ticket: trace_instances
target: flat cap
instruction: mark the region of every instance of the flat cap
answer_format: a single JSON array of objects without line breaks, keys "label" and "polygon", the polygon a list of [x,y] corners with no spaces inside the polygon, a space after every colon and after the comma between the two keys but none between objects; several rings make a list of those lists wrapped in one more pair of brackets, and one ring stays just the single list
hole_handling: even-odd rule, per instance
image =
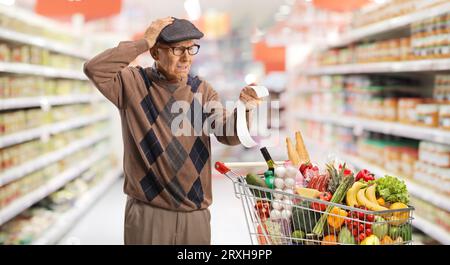
[{"label": "flat cap", "polygon": [[200,30],[196,28],[194,24],[189,21],[185,19],[180,19],[174,18],[173,23],[163,28],[158,37],[157,41],[162,41],[168,43],[173,43],[193,39],[201,39],[204,35]]}]

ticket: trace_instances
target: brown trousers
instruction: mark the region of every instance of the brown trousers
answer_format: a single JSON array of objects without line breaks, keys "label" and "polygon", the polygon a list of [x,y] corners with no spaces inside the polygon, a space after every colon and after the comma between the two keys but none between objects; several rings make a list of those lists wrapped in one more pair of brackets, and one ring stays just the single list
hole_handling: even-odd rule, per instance
[{"label": "brown trousers", "polygon": [[159,245],[209,245],[211,240],[211,234],[210,221],[211,217],[208,209],[199,210],[190,212],[177,212],[155,207],[130,197],[128,197],[125,210],[124,245],[152,244]]}]

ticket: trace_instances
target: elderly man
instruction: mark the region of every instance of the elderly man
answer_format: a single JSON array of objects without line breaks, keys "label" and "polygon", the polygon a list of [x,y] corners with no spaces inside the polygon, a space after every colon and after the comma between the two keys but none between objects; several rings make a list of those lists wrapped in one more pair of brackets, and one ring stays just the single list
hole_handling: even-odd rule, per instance
[{"label": "elderly man", "polygon": [[[210,214],[208,207],[212,202],[211,179],[211,148],[208,130],[203,130],[203,126],[207,121],[214,127],[212,131],[220,142],[229,145],[238,145],[239,141],[235,130],[226,130],[228,124],[235,125],[236,111],[230,114],[216,104],[208,113],[206,105],[219,100],[216,91],[204,80],[189,74],[192,62],[200,47],[195,41],[204,36],[193,24],[186,20],[168,17],[154,21],[145,32],[143,40],[121,42],[117,47],[104,51],[84,64],[84,72],[102,93],[107,98],[119,109],[121,119],[124,150],[124,191],[128,196],[125,212],[125,228],[124,238],[125,244],[210,244]],[[136,57],[148,50],[155,61],[154,67],[145,68],[128,66]],[[246,103],[248,111],[255,107],[259,102],[254,91],[249,87],[244,87],[240,94],[240,100]],[[179,117],[186,117],[190,122],[183,120],[181,128],[177,122]],[[179,113],[179,106],[187,106],[187,112]]]}]

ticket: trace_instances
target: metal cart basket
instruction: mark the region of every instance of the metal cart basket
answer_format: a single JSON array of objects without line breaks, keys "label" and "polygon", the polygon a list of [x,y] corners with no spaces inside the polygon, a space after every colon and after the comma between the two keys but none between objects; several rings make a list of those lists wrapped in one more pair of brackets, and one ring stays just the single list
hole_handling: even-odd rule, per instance
[{"label": "metal cart basket", "polygon": [[[250,237],[252,244],[267,245],[331,245],[378,244],[391,245],[412,244],[412,233],[413,207],[394,210],[374,211],[334,203],[314,198],[303,197],[293,193],[255,186],[247,184],[246,179],[228,167],[239,167],[244,165],[248,168],[255,164],[261,166],[261,163],[229,163],[215,162],[216,170],[228,177],[233,183],[235,195],[241,202],[244,211]],[[279,209],[278,215],[274,213],[273,209]]]}]

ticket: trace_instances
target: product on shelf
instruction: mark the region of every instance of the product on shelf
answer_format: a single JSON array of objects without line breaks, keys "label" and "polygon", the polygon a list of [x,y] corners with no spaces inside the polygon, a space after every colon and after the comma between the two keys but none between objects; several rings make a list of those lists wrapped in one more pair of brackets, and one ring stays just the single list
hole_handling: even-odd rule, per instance
[{"label": "product on shelf", "polygon": [[431,18],[415,23],[411,24],[411,47],[414,58],[429,58],[427,59],[447,57],[450,55],[450,43],[448,35],[450,31],[450,13],[447,14]]},{"label": "product on shelf", "polygon": [[439,126],[443,129],[450,130],[450,104],[448,105],[446,105],[440,106],[439,113]]},{"label": "product on shelf", "polygon": [[402,123],[409,124],[415,124],[417,119],[417,111],[416,109],[418,105],[424,102],[424,99],[420,98],[399,98],[398,101],[398,121]]},{"label": "product on shelf", "polygon": [[3,208],[15,200],[43,186],[43,185],[62,172],[73,166],[76,166],[79,162],[100,150],[104,150],[107,145],[107,139],[94,144],[88,148],[80,150],[52,164],[37,170],[15,181],[0,187],[0,207]]},{"label": "product on shelf", "polygon": [[420,104],[416,106],[417,120],[417,125],[419,125],[429,127],[438,127],[439,123],[439,105],[437,104]]},{"label": "product on shelf", "polygon": [[411,201],[415,208],[415,215],[427,221],[433,225],[438,227],[442,229],[448,233],[450,233],[450,212],[438,207],[423,200],[413,197]]},{"label": "product on shelf", "polygon": [[357,150],[358,156],[368,161],[373,164],[381,167],[390,172],[404,176],[411,176],[412,170],[414,168],[414,164],[417,158],[417,141],[404,139],[388,139],[388,140],[368,138],[360,138],[357,143]]},{"label": "product on shelf", "polygon": [[13,15],[9,15],[6,13],[2,13],[0,16],[0,27],[3,28],[8,29],[15,32],[19,32],[32,35],[33,36],[41,37],[66,43],[80,43],[81,39],[76,38],[72,35],[65,32],[61,30],[56,30],[49,27],[38,26],[34,24],[27,21],[22,20]]},{"label": "product on shelf", "polygon": [[449,102],[450,100],[450,75],[436,75],[435,77],[434,92],[434,96],[433,97],[440,102]]},{"label": "product on shelf", "polygon": [[86,94],[92,93],[93,89],[91,85],[86,81],[76,80],[52,79],[40,77],[7,76],[0,76],[0,97],[1,99],[29,97],[48,96],[52,96]]},{"label": "product on shelf", "polygon": [[61,149],[78,140],[84,139],[95,134],[95,132],[99,132],[104,131],[108,123],[106,122],[103,122],[94,124],[53,135],[46,141],[38,139],[0,149],[0,169],[3,171],[19,165],[45,154]]},{"label": "product on shelf", "polygon": [[[100,160],[86,171],[82,173],[75,179],[67,184],[62,188],[51,194],[8,222],[0,226],[0,245],[13,244],[18,245],[31,244],[40,237],[60,219],[63,214],[73,209],[77,201],[82,198],[88,191],[99,183],[104,178],[105,174],[111,167],[113,160],[108,157]],[[2,190],[0,197],[5,195]]]},{"label": "product on shelf", "polygon": [[317,61],[322,65],[357,64],[361,64],[381,62],[389,62],[430,59],[438,59],[450,57],[450,43],[448,36],[448,32],[450,32],[450,13],[442,15],[411,24],[410,36],[406,37],[375,41],[353,44],[347,47],[330,49],[318,55]]},{"label": "product on shelf", "polygon": [[67,121],[74,118],[83,117],[89,117],[90,113],[95,113],[99,114],[106,113],[106,106],[103,104],[98,104],[94,105],[90,104],[78,104],[74,105],[58,106],[52,107],[48,112],[41,109],[30,109],[15,111],[0,112],[0,136],[16,133],[26,130],[49,124],[63,121]]},{"label": "product on shelf", "polygon": [[450,168],[450,145],[441,144],[430,142],[422,141],[419,146],[419,159],[423,162],[428,163],[432,165],[444,168]]},{"label": "product on shelf", "polygon": [[[297,95],[298,105],[302,107],[304,113],[312,113],[318,115],[346,115],[378,120],[396,122],[420,126],[446,129],[450,126],[449,111],[450,101],[448,100],[449,88],[448,75],[436,75],[432,99],[428,94],[424,94],[420,84],[417,80],[403,77],[382,76],[349,75],[351,76],[334,76],[308,77],[301,80],[305,85],[299,86],[309,88],[307,93]],[[342,87],[331,94],[330,87]],[[324,89],[319,88],[323,85]],[[337,86],[330,85],[332,83]]]},{"label": "product on shelf", "polygon": [[6,62],[11,61],[11,52],[9,48],[6,44],[2,43],[0,43],[0,61],[2,61]]},{"label": "product on shelf", "polygon": [[392,0],[388,2],[371,8],[365,9],[355,13],[352,20],[352,27],[357,28],[367,26],[371,24],[394,18],[401,16],[414,14],[414,12],[421,11],[447,3],[447,0]]},{"label": "product on shelf", "polygon": [[7,44],[3,43],[0,49],[0,62],[9,62],[29,64],[46,66],[50,66],[55,68],[70,69],[76,70],[81,69],[82,65],[84,61],[82,59],[67,55],[58,54],[41,48],[28,45],[14,46]]}]

